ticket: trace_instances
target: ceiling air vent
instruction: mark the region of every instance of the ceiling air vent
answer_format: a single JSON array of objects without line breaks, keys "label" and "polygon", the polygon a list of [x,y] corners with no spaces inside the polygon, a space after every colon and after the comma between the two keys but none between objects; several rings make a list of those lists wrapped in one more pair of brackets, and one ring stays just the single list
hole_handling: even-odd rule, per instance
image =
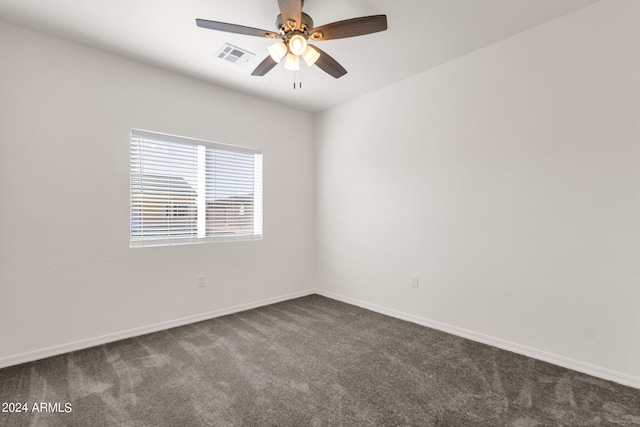
[{"label": "ceiling air vent", "polygon": [[238,65],[241,65],[246,63],[254,57],[255,57],[255,54],[227,43],[225,43],[216,54],[217,57],[226,61],[228,61]]}]

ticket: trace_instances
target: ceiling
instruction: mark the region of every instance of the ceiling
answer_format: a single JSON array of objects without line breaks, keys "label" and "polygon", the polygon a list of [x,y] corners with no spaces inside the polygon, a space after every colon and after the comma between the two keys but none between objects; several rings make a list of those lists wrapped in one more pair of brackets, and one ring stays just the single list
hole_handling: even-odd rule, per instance
[{"label": "ceiling", "polygon": [[[274,42],[270,39],[219,32],[200,28],[195,25],[195,18],[226,22],[274,31],[278,7],[277,0],[90,0],[0,0],[0,20],[32,29],[176,72],[231,89],[311,112],[318,112],[426,70],[601,0],[305,0],[303,10],[313,18],[315,26],[355,17],[384,14],[388,17],[388,31],[347,39],[324,41],[316,44],[347,68],[348,74],[336,80],[316,67],[308,68],[303,63],[301,74],[302,88],[293,90],[294,75],[280,64],[264,77],[251,76],[251,71],[267,56],[267,47]],[[255,57],[243,66],[216,58],[215,54],[225,42],[255,53]]]}]

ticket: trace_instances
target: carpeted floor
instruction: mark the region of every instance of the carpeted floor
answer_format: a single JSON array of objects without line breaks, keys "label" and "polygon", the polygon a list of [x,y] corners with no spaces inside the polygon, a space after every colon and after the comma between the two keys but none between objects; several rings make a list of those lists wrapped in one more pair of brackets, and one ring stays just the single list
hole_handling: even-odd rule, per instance
[{"label": "carpeted floor", "polygon": [[315,295],[0,370],[0,400],[7,411],[9,402],[27,404],[27,412],[0,412],[0,426],[385,426],[640,426],[640,391],[623,386],[318,296]]}]

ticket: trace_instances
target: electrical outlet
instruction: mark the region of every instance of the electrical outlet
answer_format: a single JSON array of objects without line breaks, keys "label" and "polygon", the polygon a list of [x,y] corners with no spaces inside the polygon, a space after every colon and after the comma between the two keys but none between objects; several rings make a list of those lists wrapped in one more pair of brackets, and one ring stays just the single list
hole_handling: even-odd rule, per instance
[{"label": "electrical outlet", "polygon": [[197,285],[199,288],[203,288],[206,287],[205,276],[206,275],[202,274],[197,276]]},{"label": "electrical outlet", "polygon": [[411,278],[411,287],[414,288],[419,288],[419,279],[418,275],[412,275]]}]

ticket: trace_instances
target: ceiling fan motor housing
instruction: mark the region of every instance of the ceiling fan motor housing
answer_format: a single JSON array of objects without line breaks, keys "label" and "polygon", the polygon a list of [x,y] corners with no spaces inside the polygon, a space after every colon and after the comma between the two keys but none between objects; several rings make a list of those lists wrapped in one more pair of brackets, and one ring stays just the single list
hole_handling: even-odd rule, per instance
[{"label": "ceiling fan motor housing", "polygon": [[[312,18],[306,13],[302,12],[301,15],[301,21],[302,34],[306,37],[308,37],[308,31],[314,27]],[[276,19],[275,24],[277,29],[284,31],[285,34],[291,31],[287,22],[284,22],[281,14],[279,14]]]}]

